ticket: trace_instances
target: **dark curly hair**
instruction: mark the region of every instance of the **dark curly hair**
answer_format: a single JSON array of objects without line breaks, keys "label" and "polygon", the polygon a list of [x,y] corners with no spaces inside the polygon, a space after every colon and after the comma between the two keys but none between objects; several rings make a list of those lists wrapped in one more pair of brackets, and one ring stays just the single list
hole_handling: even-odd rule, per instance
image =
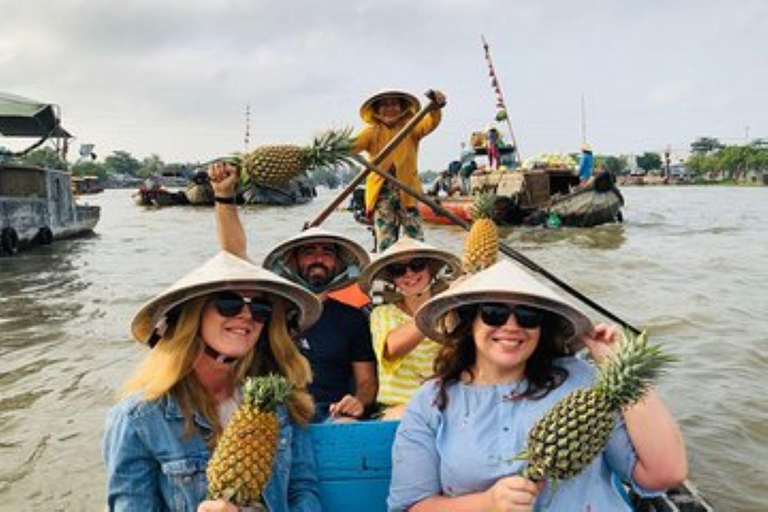
[{"label": "dark curly hair", "polygon": [[[524,375],[527,382],[526,388],[515,396],[516,399],[541,399],[564,382],[569,374],[567,370],[554,364],[555,359],[566,354],[561,347],[560,340],[564,334],[567,336],[570,328],[559,316],[543,310],[540,339],[536,348],[525,364]],[[477,313],[477,304],[462,307],[458,310],[459,324],[450,336],[450,340],[443,343],[434,364],[435,377],[438,381],[438,395],[434,403],[440,410],[444,410],[448,402],[447,388],[460,380],[463,373],[467,372],[472,380],[476,377],[471,373],[477,357],[475,341],[471,330]]]}]

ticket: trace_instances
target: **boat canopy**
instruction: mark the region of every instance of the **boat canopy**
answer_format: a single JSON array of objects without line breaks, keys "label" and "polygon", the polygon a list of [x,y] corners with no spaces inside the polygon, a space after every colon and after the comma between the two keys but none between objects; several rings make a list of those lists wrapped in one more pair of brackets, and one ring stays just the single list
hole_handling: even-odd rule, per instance
[{"label": "boat canopy", "polygon": [[71,136],[65,129],[60,126],[59,114],[57,106],[4,93],[0,93],[0,133],[5,136],[12,137],[43,137],[70,138]]}]

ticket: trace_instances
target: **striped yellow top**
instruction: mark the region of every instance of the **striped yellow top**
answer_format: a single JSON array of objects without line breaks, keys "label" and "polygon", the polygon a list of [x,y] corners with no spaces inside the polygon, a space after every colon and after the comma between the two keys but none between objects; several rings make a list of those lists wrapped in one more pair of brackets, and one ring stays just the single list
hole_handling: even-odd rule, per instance
[{"label": "striped yellow top", "polygon": [[406,404],[424,380],[433,375],[433,363],[439,349],[439,344],[425,337],[415,349],[403,357],[396,359],[387,359],[383,358],[385,338],[390,331],[413,319],[393,304],[384,304],[374,308],[371,314],[370,321],[374,348],[379,365],[379,390],[378,401],[387,406],[392,406]]}]

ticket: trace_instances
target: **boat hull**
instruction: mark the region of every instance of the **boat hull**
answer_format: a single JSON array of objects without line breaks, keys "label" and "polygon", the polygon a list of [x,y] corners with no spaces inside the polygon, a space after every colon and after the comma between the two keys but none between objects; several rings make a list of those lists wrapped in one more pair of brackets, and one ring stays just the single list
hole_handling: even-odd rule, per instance
[{"label": "boat hull", "polygon": [[624,200],[615,188],[607,191],[587,190],[575,193],[560,199],[555,199],[552,205],[547,210],[547,214],[556,214],[562,225],[572,227],[591,227],[607,223],[620,222],[622,217],[621,210]]},{"label": "boat hull", "polygon": [[[320,499],[323,510],[363,510],[367,512],[383,512],[387,511],[386,500],[391,479],[392,461],[391,449],[399,423],[395,421],[364,421],[351,423],[332,423],[312,424],[309,429],[316,458]],[[642,498],[634,494],[625,486],[615,479],[617,489],[628,503],[632,503],[635,510],[653,510],[657,512],[714,512],[712,508],[695,488],[687,481],[657,497],[651,498]]]},{"label": "boat hull", "polygon": [[15,255],[19,250],[36,245],[47,245],[58,239],[68,238],[90,233],[99,221],[100,215],[100,207],[78,205],[72,194],[69,174],[61,171],[28,166],[0,166],[0,253],[7,255]]},{"label": "boat hull", "polygon": [[[467,222],[471,222],[471,211],[473,200],[471,197],[460,197],[458,198],[448,198],[439,201],[440,206]],[[426,204],[419,202],[417,207],[420,214],[424,221],[433,224],[448,225],[455,224],[452,220],[436,211]]]}]

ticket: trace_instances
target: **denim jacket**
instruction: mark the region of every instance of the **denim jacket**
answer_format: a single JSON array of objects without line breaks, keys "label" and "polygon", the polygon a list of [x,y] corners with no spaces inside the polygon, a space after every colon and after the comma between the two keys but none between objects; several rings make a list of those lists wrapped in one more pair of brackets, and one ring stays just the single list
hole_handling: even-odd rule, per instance
[{"label": "denim jacket", "polygon": [[[176,400],[170,396],[151,402],[146,402],[136,395],[124,400],[109,411],[103,441],[103,452],[107,473],[107,495],[109,511],[196,511],[198,504],[206,498],[207,489],[206,467],[211,454],[204,440],[212,428],[202,416],[195,414],[193,418],[199,432],[184,438],[184,419]],[[270,512],[305,512],[321,510],[314,455],[308,431],[294,424],[288,416],[285,407],[278,409],[280,435],[272,476],[263,492],[263,500]]]}]

